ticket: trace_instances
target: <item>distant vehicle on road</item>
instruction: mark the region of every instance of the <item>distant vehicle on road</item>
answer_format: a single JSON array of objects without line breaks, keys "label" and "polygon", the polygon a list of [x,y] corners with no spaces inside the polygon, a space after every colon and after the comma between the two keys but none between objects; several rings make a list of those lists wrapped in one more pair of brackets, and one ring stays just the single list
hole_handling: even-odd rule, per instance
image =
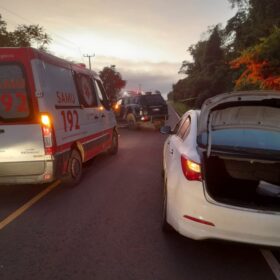
[{"label": "distant vehicle on road", "polygon": [[80,180],[82,172],[82,164],[98,154],[107,151],[113,154],[118,151],[118,135],[116,129],[116,121],[100,79],[96,73],[85,68],[41,51],[30,48],[0,48],[0,184],[13,184],[46,183],[62,177],[75,184]]},{"label": "distant vehicle on road", "polygon": [[141,95],[127,96],[122,98],[118,100],[115,106],[115,110],[116,116],[118,121],[122,123],[126,123],[130,129],[135,129],[141,126],[151,126],[157,128],[159,128],[165,124],[165,122],[168,118],[168,108],[166,102],[160,94],[147,94],[145,95]]},{"label": "distant vehicle on road", "polygon": [[186,112],[173,130],[166,126],[161,129],[162,133],[170,134],[165,143],[163,153],[164,193],[163,230],[168,231],[174,229],[186,237],[197,239],[222,239],[241,242],[274,246],[280,246],[280,121],[280,93],[269,91],[250,91],[224,94],[206,100],[200,112],[196,110]]}]

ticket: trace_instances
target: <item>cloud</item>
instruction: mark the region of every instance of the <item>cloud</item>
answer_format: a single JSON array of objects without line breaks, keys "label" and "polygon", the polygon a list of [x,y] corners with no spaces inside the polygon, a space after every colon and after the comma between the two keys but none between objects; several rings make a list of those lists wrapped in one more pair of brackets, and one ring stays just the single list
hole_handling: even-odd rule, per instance
[{"label": "cloud", "polygon": [[180,67],[181,61],[192,59],[186,51],[191,44],[195,44],[200,38],[201,34],[206,31],[208,26],[219,23],[225,23],[236,11],[231,10],[228,1],[224,0],[120,0],[116,1],[110,0],[50,0],[46,1],[30,0],[21,1],[15,0],[1,0],[1,4],[3,19],[13,26],[17,24],[38,24],[44,27],[46,32],[54,39],[50,48],[51,52],[60,57],[75,61],[87,63],[83,55],[96,53],[93,62],[95,69],[100,70],[105,66],[116,65],[126,81],[128,89],[139,88],[139,84],[143,90],[159,90],[166,94],[172,88],[172,84],[182,77],[177,74]]},{"label": "cloud", "polygon": [[105,66],[116,65],[116,69],[121,73],[123,79],[127,81],[126,89],[131,90],[138,90],[140,86],[142,90],[147,91],[151,91],[160,90],[163,94],[167,94],[172,88],[172,84],[176,83],[176,82],[180,77],[178,74],[178,70],[180,66],[180,63],[160,62],[156,63],[147,61],[127,60],[116,58],[114,57],[98,56],[93,59],[93,65],[94,69],[98,71],[102,70]]},{"label": "cloud", "polygon": [[[28,19],[30,23],[40,24],[45,27],[46,31],[53,37],[56,44],[69,45],[69,41],[74,42],[73,46],[67,47],[72,52],[76,52],[80,56],[77,46],[82,50],[97,52],[101,55],[114,56],[131,59],[135,56],[143,60],[176,62],[186,59],[188,55],[186,51],[189,46],[199,40],[201,33],[207,30],[207,26],[224,22],[233,15],[233,11],[229,9],[229,3],[225,0],[133,0],[121,0],[117,1],[109,0],[51,0],[47,1],[27,0],[23,2],[16,0],[2,0],[0,4],[14,13],[8,15],[8,20],[12,18],[19,23],[24,23],[23,18]],[[63,43],[62,37],[66,39]]]}]

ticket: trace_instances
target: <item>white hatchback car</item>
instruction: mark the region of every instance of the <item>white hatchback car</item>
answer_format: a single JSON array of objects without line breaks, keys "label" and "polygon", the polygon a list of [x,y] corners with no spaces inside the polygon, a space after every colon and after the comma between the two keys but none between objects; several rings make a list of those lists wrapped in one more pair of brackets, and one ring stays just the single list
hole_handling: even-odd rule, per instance
[{"label": "white hatchback car", "polygon": [[280,246],[280,93],[268,91],[238,92],[219,95],[205,101],[200,111],[194,110],[186,112],[173,130],[166,126],[161,129],[161,133],[170,134],[164,145],[163,158],[164,184],[164,206],[162,227],[164,231],[174,229],[184,236],[194,239],[221,239],[256,244],[275,246]]}]

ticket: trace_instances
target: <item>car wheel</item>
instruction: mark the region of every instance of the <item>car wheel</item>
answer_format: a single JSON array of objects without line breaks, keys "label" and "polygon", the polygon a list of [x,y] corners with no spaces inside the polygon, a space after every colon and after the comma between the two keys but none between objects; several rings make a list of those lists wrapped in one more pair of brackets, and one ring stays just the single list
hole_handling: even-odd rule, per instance
[{"label": "car wheel", "polygon": [[174,230],[172,226],[168,223],[166,217],[167,219],[167,192],[166,179],[164,184],[163,199],[163,203],[162,220],[162,231],[168,233],[174,232]]},{"label": "car wheel", "polygon": [[75,149],[73,150],[72,150],[68,163],[67,176],[65,180],[65,183],[70,186],[76,186],[79,182],[81,178],[82,174],[82,161],[80,153]]},{"label": "car wheel", "polygon": [[137,125],[136,120],[134,115],[130,113],[131,114],[128,114],[127,118],[128,128],[131,130],[135,130],[137,129]]},{"label": "car wheel", "polygon": [[112,144],[108,152],[109,152],[109,154],[113,155],[117,154],[118,150],[118,134],[115,129],[113,132],[112,140]]}]

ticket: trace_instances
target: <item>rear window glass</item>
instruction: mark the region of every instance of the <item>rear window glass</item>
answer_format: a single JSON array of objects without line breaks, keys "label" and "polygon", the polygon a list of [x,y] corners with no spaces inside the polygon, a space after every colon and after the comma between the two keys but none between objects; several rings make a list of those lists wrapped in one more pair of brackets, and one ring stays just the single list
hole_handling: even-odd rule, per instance
[{"label": "rear window glass", "polygon": [[93,85],[93,83],[90,77],[82,74],[77,74],[76,79],[77,79],[77,83],[79,90],[79,95],[81,104],[85,107],[97,107],[97,99],[95,89]]},{"label": "rear window glass", "polygon": [[143,101],[146,105],[164,105],[165,103],[165,102],[161,95],[146,95],[148,96],[143,96],[141,97]]},{"label": "rear window glass", "polygon": [[30,111],[28,101],[28,95],[27,91],[26,82],[22,68],[17,64],[0,64],[0,120],[5,121],[5,120],[22,119],[29,117]]},{"label": "rear window glass", "polygon": [[[231,150],[241,151],[244,150],[251,150],[251,152],[258,151],[280,151],[280,133],[275,131],[254,129],[224,129],[224,130],[211,131],[211,142],[213,148]],[[198,142],[200,145],[207,146],[207,133],[203,133],[202,135],[198,137]]]}]

